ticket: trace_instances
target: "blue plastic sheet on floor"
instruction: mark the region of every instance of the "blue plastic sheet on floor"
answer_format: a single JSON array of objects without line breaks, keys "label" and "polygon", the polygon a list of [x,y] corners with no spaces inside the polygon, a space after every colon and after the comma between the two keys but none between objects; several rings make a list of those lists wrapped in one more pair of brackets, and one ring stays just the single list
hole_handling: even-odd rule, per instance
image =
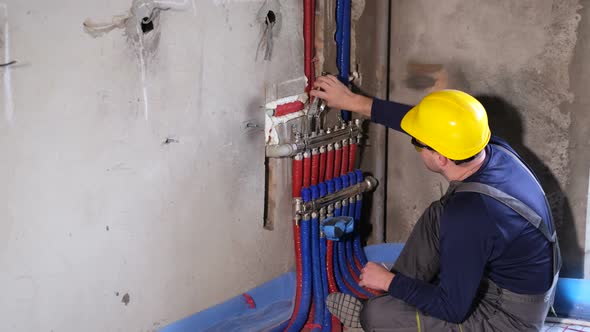
[{"label": "blue plastic sheet on floor", "polygon": [[252,299],[253,304],[248,303],[247,299],[242,295],[238,296],[167,326],[159,331],[165,332],[172,332],[221,331],[225,332],[232,331],[264,331],[272,328],[289,319],[293,308],[295,295],[296,277],[295,272],[290,272],[257,287],[245,293]]},{"label": "blue plastic sheet on floor", "polygon": [[[161,332],[190,332],[205,331],[209,332],[250,331],[254,332],[267,331],[288,320],[293,310],[296,284],[296,276],[294,272],[290,272],[270,281],[251,290],[246,293],[253,301],[249,304],[247,298],[241,295],[188,317],[163,328]],[[590,321],[590,280],[560,278],[558,283],[555,304],[555,309],[560,317],[566,317]],[[364,248],[368,260],[385,264],[389,266],[397,259],[403,247],[402,243],[393,243],[368,246]],[[574,328],[557,324],[551,324],[543,331],[553,331],[558,328],[567,331],[578,331]]]}]

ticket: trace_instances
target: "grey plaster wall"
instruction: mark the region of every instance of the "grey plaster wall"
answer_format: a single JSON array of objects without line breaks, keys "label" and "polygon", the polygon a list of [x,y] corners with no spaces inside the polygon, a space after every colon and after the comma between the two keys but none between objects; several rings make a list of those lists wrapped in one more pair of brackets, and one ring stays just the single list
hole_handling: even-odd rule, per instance
[{"label": "grey plaster wall", "polygon": [[160,34],[156,44],[145,44],[143,68],[138,47],[123,25],[95,39],[81,29],[84,19],[111,22],[114,15],[126,15],[132,1],[108,0],[0,0],[1,60],[18,59],[20,64],[0,70],[0,267],[0,308],[3,331],[150,331],[243,292],[292,268],[291,220],[275,224],[274,232],[263,230],[264,182],[264,137],[256,125],[264,127],[262,108],[270,85],[278,95],[289,93],[286,82],[303,76],[300,0],[272,2],[283,15],[280,31],[275,34],[272,60],[254,59],[262,33],[260,14],[266,1],[191,1],[188,10],[161,12],[154,31]]},{"label": "grey plaster wall", "polygon": [[[588,161],[578,161],[579,154],[588,155],[582,147],[588,145],[587,136],[581,137],[584,125],[576,120],[585,118],[586,98],[581,90],[584,83],[582,78],[571,80],[569,75],[588,75],[588,69],[579,55],[574,62],[574,51],[582,53],[576,46],[587,44],[587,32],[577,33],[580,20],[581,1],[574,0],[472,1],[393,1],[392,12],[391,86],[392,99],[413,104],[429,91],[409,88],[406,81],[410,62],[417,62],[443,65],[447,74],[446,87],[461,89],[479,97],[487,108],[493,133],[506,138],[531,165],[541,179],[552,205],[565,261],[562,276],[583,276],[588,173]],[[391,132],[389,148],[388,217],[387,240],[400,242],[406,238],[416,219],[430,200],[437,199],[446,188],[446,182],[442,177],[428,173],[411,147],[407,136]],[[584,9],[584,20],[589,19]]]}]

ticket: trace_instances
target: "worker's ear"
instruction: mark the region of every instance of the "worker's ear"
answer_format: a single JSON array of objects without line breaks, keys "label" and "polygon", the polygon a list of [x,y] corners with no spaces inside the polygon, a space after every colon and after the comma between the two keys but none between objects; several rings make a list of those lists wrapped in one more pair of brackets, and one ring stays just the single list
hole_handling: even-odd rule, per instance
[{"label": "worker's ear", "polygon": [[443,156],[437,152],[435,152],[435,156],[436,160],[440,167],[444,167],[448,165],[449,162],[451,162],[449,159]]}]

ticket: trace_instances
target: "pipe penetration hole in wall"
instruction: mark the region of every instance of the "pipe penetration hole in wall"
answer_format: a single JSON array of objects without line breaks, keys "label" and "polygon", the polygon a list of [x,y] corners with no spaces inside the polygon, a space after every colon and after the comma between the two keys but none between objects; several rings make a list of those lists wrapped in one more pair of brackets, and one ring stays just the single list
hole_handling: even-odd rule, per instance
[{"label": "pipe penetration hole in wall", "polygon": [[267,12],[265,24],[268,26],[269,25],[274,25],[274,24],[276,21],[276,16],[274,12],[274,11],[271,10]]},{"label": "pipe penetration hole in wall", "polygon": [[143,33],[146,34],[153,30],[154,28],[153,22],[150,17],[144,17],[141,22],[141,28]]}]

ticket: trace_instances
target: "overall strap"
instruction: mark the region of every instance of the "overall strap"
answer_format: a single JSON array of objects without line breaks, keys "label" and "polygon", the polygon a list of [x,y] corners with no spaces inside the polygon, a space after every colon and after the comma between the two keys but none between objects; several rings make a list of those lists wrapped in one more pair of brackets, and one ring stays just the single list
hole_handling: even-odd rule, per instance
[{"label": "overall strap", "polygon": [[497,148],[504,152],[511,157],[524,169],[526,170],[538,186],[542,193],[546,203],[550,220],[549,221],[554,231],[550,232],[547,223],[543,222],[542,217],[527,205],[516,198],[496,188],[483,183],[471,182],[460,182],[452,192],[476,192],[493,198],[507,206],[517,213],[542,233],[545,238],[552,244],[553,254],[553,274],[556,275],[561,267],[561,256],[556,234],[556,230],[551,213],[551,209],[544,192],[538,180],[527,165],[513,152],[500,145],[492,144]]}]

